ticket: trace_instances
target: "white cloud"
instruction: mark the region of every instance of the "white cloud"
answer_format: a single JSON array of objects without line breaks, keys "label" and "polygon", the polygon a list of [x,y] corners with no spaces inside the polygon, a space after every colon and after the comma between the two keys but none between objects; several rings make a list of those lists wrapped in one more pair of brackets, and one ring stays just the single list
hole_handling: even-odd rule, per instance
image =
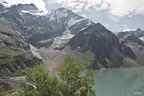
[{"label": "white cloud", "polygon": [[107,1],[110,5],[109,9],[109,13],[112,15],[121,17],[130,15],[143,14],[144,14],[144,0],[107,0]]},{"label": "white cloud", "polygon": [[63,7],[66,7],[71,9],[76,12],[82,12],[82,10],[88,10],[95,9],[95,11],[100,11],[107,10],[108,13],[112,16],[120,17],[127,16],[131,15],[144,14],[144,0],[44,0],[45,2],[55,4],[59,4]]},{"label": "white cloud", "polygon": [[7,2],[11,5],[17,4],[21,3],[22,4],[28,4],[32,3],[36,5],[36,6],[39,10],[43,10],[43,11],[47,12],[47,10],[44,2],[42,1],[44,0],[0,0],[0,2],[4,2],[2,1]]},{"label": "white cloud", "polygon": [[55,4],[56,5],[55,8],[58,5],[62,7],[65,7],[71,9],[75,12],[77,13],[82,12],[84,11],[82,10],[88,10],[86,11],[93,9],[95,10],[93,11],[100,11],[107,10],[107,11],[111,17],[112,16],[119,17],[128,16],[140,14],[144,14],[144,0],[0,0],[1,1],[5,1],[10,3],[10,4],[27,3],[34,3],[38,8],[38,9],[46,11],[45,6],[46,6],[45,3],[50,7],[50,6]]}]

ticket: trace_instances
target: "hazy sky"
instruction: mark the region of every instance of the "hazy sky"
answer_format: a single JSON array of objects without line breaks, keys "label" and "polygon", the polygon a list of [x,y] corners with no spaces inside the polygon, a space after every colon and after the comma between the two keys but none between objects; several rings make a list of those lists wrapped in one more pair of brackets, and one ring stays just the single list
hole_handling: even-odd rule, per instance
[{"label": "hazy sky", "polygon": [[27,3],[34,3],[38,8],[38,9],[46,11],[47,9],[50,13],[50,10],[55,9],[60,7],[64,7],[68,8],[72,10],[76,13],[85,17],[97,23],[98,22],[99,22],[104,25],[109,29],[112,31],[116,32],[117,31],[122,31],[123,29],[130,28],[134,29],[139,28],[144,29],[144,0],[0,0],[1,1],[5,1],[11,3],[9,4]]}]

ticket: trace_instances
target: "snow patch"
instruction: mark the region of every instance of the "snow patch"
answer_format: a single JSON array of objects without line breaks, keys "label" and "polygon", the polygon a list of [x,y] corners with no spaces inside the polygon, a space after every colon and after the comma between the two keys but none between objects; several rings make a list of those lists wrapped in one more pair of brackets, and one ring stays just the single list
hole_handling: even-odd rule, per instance
[{"label": "snow patch", "polygon": [[124,32],[134,31],[138,30],[136,29],[127,28],[122,31]]},{"label": "snow patch", "polygon": [[30,48],[32,52],[32,54],[36,57],[40,59],[42,59],[42,58],[39,53],[38,49],[30,44]]},{"label": "snow patch", "polygon": [[93,23],[91,22],[93,21],[89,20],[87,25],[91,25]]},{"label": "snow patch", "polygon": [[33,15],[37,15],[42,16],[48,14],[45,12],[38,12],[40,11],[35,12],[23,10],[22,9],[21,13],[28,13]]},{"label": "snow patch", "polygon": [[[86,35],[90,32],[88,31],[83,34]],[[84,29],[83,28],[83,30],[84,30]]]},{"label": "snow patch", "polygon": [[1,2],[3,6],[7,8],[11,6],[12,5],[7,2],[0,1],[0,4]]},{"label": "snow patch", "polygon": [[77,23],[78,23],[83,20],[86,20],[83,18],[79,19],[73,18],[71,18],[68,23],[68,27],[69,27],[76,24]]},{"label": "snow patch", "polygon": [[46,43],[51,41],[53,39],[47,39],[49,40],[44,40],[37,42],[40,43]]},{"label": "snow patch", "polygon": [[144,37],[140,37],[139,40],[140,38],[143,42],[144,41]]},{"label": "snow patch", "polygon": [[68,42],[74,35],[72,35],[70,31],[69,32],[68,27],[63,34],[63,35],[55,38],[53,44],[51,46],[52,48],[59,47],[60,47]]},{"label": "snow patch", "polygon": [[57,19],[56,18],[53,14],[52,17],[51,15],[49,21],[53,21]]}]

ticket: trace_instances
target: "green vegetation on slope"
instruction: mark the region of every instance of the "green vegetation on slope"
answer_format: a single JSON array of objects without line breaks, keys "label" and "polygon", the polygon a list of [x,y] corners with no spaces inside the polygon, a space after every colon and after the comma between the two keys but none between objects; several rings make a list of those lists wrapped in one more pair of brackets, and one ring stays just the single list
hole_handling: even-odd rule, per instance
[{"label": "green vegetation on slope", "polygon": [[30,53],[23,51],[25,50],[19,49],[12,49],[4,47],[1,47],[0,50],[0,76],[5,76],[22,75],[23,73],[23,69],[27,67],[32,67],[36,64],[42,64],[41,60],[35,57]]},{"label": "green vegetation on slope", "polygon": [[16,61],[15,60],[15,59],[17,56],[24,55],[28,58],[29,58],[31,57],[27,54],[23,52],[25,51],[19,49],[15,49],[14,51],[14,49],[4,48],[0,48],[0,65],[7,64],[11,64]]}]

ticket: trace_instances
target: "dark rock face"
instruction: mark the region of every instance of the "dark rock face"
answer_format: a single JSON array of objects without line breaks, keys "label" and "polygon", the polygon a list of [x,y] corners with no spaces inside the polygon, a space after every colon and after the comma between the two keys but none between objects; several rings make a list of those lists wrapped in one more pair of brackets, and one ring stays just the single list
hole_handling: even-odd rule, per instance
[{"label": "dark rock face", "polygon": [[13,6],[7,9],[7,11],[1,14],[4,15],[6,17],[12,18],[13,20],[18,19],[22,19],[21,14],[20,16],[19,11],[16,6],[16,5]]},{"label": "dark rock face", "polygon": [[[74,49],[78,47],[82,47],[80,48],[86,47],[86,49],[84,48],[83,50],[87,50],[87,48],[93,50],[91,51],[95,51],[97,48],[98,46],[98,50],[97,51],[101,53],[102,52],[109,54],[111,52],[112,46],[114,46],[118,47],[118,44],[119,42],[116,36],[108,30],[102,25],[100,25],[99,23],[91,26],[90,26],[84,30],[80,32],[80,33],[70,40],[69,44],[70,44],[72,49]],[[104,51],[99,51],[102,49]]]},{"label": "dark rock face", "polygon": [[[133,33],[129,32],[119,32],[118,35],[117,35],[120,40],[126,43],[131,42],[137,43],[141,45],[144,45],[144,43],[138,38],[140,37],[135,36],[136,34],[134,36]],[[139,34],[137,34],[137,35],[138,35]]]},{"label": "dark rock face", "polygon": [[121,42],[119,46],[120,46],[119,49],[120,52],[126,56],[127,56],[133,59],[136,59],[136,56],[132,50],[133,49],[131,49],[127,46],[123,43],[125,42]]},{"label": "dark rock face", "polygon": [[141,40],[133,35],[131,35],[127,37],[125,41],[134,42],[139,44],[142,45],[144,44]]},{"label": "dark rock face", "polygon": [[[97,24],[90,26],[72,38],[68,44],[72,48],[70,49],[75,50],[79,49],[82,52],[89,50],[93,53],[95,54],[95,60],[93,66],[94,69],[100,68],[96,65],[99,63],[106,68],[111,67],[120,67],[122,65],[124,56],[120,55],[120,54],[124,54],[124,55],[129,57],[132,58],[136,58],[132,50],[126,46],[119,44],[119,40],[118,39],[112,32],[108,30],[102,25],[98,23],[99,24]],[[116,53],[114,49],[118,49],[119,51]],[[114,54],[114,59],[113,57]]]}]

